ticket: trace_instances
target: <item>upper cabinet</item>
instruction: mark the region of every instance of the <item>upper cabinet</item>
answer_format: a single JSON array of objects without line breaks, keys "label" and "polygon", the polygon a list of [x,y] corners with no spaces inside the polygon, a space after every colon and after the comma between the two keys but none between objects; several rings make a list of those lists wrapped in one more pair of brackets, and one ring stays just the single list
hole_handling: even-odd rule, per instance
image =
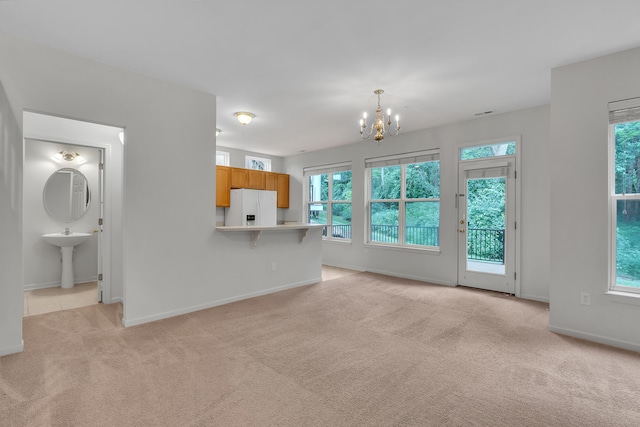
[{"label": "upper cabinet", "polygon": [[249,170],[247,169],[231,167],[233,168],[230,168],[231,172],[231,177],[230,188],[249,188]]},{"label": "upper cabinet", "polygon": [[231,168],[224,166],[216,166],[216,206],[229,207],[230,205],[231,172]]},{"label": "upper cabinet", "polygon": [[254,189],[265,190],[265,178],[266,172],[258,170],[253,170],[249,169],[248,172],[249,188]]},{"label": "upper cabinet", "polygon": [[230,189],[243,188],[277,191],[277,208],[289,208],[289,183],[290,179],[289,175],[285,174],[240,168],[220,166],[216,166],[216,206],[223,207],[228,207],[230,202]]}]

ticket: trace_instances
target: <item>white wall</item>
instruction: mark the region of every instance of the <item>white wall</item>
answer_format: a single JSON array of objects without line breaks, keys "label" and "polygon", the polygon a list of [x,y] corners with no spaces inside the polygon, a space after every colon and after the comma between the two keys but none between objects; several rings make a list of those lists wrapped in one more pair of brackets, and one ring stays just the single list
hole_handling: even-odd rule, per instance
[{"label": "white wall", "polygon": [[0,294],[0,356],[21,351],[23,347],[22,338],[23,295],[22,286],[22,240],[21,236],[22,220],[22,161],[23,157],[22,138],[17,121],[10,105],[3,86],[0,81],[0,237]]},{"label": "white wall", "polygon": [[[247,235],[229,236],[215,231],[215,124],[210,118],[216,116],[214,96],[182,88],[143,76],[0,34],[0,80],[4,85],[15,115],[21,115],[25,109],[97,123],[109,124],[127,128],[124,152],[124,218],[121,244],[112,246],[114,268],[122,267],[124,295],[124,324],[129,325],[166,317],[235,299],[319,280],[320,231],[313,231],[299,244],[297,232],[264,233],[257,248],[251,250]],[[22,293],[12,292],[6,305],[19,305],[12,323],[0,324],[1,333],[17,334],[22,310]],[[293,245],[291,251],[277,251],[283,241]],[[276,272],[271,272],[271,261],[280,266]],[[11,242],[3,239],[0,243],[3,247]],[[22,167],[22,157],[16,161]]]},{"label": "white wall", "polygon": [[[552,70],[551,131],[551,145],[553,149],[549,158],[551,166],[551,283],[550,330],[640,351],[640,309],[636,298],[627,298],[627,303],[606,294],[608,282],[608,255],[609,230],[608,207],[608,102],[632,98],[640,96],[640,49],[635,49]],[[580,305],[580,292],[591,293],[591,306]]]},{"label": "white wall", "polygon": [[[98,174],[99,150],[94,148],[25,139],[25,152],[23,190],[23,245],[24,281],[25,289],[35,289],[60,285],[62,267],[60,248],[44,242],[41,234],[62,231],[67,227],[74,232],[91,232],[96,228],[99,215],[99,191]],[[49,216],[43,204],[43,189],[51,174],[59,169],[69,167],[77,169],[87,178],[91,197],[89,207],[84,217],[70,223],[63,223]],[[74,248],[73,262],[75,283],[79,283],[97,280],[98,261],[97,234],[88,241]],[[80,166],[67,161],[57,162],[51,158],[56,153],[65,149],[78,151],[88,161]]]},{"label": "white wall", "polygon": [[[291,207],[286,215],[286,220],[299,221],[304,219],[302,171],[304,167],[349,161],[353,162],[352,244],[323,242],[323,262],[333,265],[388,274],[449,285],[457,284],[457,213],[454,199],[457,192],[457,147],[461,144],[521,135],[522,170],[518,171],[522,187],[521,240],[520,245],[522,261],[518,269],[521,286],[521,298],[549,301],[549,178],[548,167],[549,145],[549,106],[536,108],[483,118],[387,138],[380,144],[370,141],[364,141],[346,146],[288,157],[284,162],[286,173],[292,174],[291,191]],[[419,253],[393,249],[364,247],[365,229],[364,159],[372,157],[423,150],[439,147],[441,155],[441,254]]]},{"label": "white wall", "polygon": [[283,160],[282,157],[276,156],[255,152],[232,148],[223,146],[224,142],[223,132],[217,138],[217,145],[217,150],[228,152],[230,155],[230,162],[229,166],[241,168],[245,168],[245,156],[251,156],[271,159],[271,171],[276,172],[283,172],[282,167]]}]

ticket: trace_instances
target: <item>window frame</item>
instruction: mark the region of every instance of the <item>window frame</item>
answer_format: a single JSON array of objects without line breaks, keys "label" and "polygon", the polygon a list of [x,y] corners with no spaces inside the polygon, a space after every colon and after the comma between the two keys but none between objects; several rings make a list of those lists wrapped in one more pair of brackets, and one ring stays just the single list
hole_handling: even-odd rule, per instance
[{"label": "window frame", "polygon": [[[626,100],[611,102],[609,104],[608,141],[608,195],[609,245],[608,243],[609,254],[608,271],[609,269],[607,289],[609,293],[617,293],[628,296],[640,297],[640,288],[621,285],[617,284],[617,207],[618,201],[640,201],[640,193],[616,193],[616,183],[615,179],[616,161],[616,151],[615,128],[617,124],[640,122],[640,97]],[[615,117],[617,112],[620,113],[624,110],[637,110],[626,118]]]},{"label": "window frame", "polygon": [[[335,236],[328,232],[334,224],[332,216],[333,209],[333,205],[346,204],[350,204],[353,215],[353,197],[349,200],[333,200],[333,174],[344,172],[351,172],[352,179],[351,184],[353,190],[353,171],[351,162],[342,163],[304,168],[303,174],[305,183],[304,190],[304,195],[305,217],[308,223],[312,222],[309,216],[311,205],[326,205],[327,222],[324,226],[322,236],[323,241],[329,241],[345,243],[351,243],[351,237],[348,238]],[[319,176],[324,174],[328,175],[328,189],[327,200],[311,200],[309,192],[310,186],[310,179],[314,176]],[[353,236],[353,220],[350,225],[350,236]]]},{"label": "window frame", "polygon": [[[229,152],[216,150],[216,166],[230,166],[230,154]],[[218,156],[222,154],[224,161],[224,163],[218,163]]]},{"label": "window frame", "polygon": [[[440,236],[442,220],[441,216],[442,210],[441,197],[433,198],[406,198],[406,167],[411,164],[433,162],[438,162],[440,168],[441,162],[439,149],[411,153],[407,153],[391,156],[377,158],[365,159],[365,189],[366,193],[365,204],[365,246],[391,248],[412,251],[440,252],[440,246],[406,244],[406,218],[407,204],[414,202],[438,202],[438,243],[440,243]],[[372,203],[398,203],[398,243],[371,241],[371,215]],[[400,166],[400,199],[372,199],[372,168],[389,166]],[[387,165],[377,165],[386,161]],[[439,169],[440,179],[442,175],[441,169]],[[439,185],[439,193],[441,186],[441,181]],[[425,157],[432,159],[420,159]]]}]

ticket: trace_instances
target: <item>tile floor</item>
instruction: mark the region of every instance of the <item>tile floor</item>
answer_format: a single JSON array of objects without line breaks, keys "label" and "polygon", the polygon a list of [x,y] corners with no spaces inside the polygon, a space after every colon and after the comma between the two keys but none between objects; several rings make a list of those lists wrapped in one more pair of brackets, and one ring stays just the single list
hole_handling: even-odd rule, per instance
[{"label": "tile floor", "polygon": [[64,289],[57,287],[25,291],[24,294],[24,317],[80,307],[97,304],[97,282],[89,282],[77,284],[71,289]]},{"label": "tile floor", "polygon": [[325,281],[334,279],[354,274],[358,273],[358,271],[347,269],[336,267],[326,265],[322,265],[322,280]]}]

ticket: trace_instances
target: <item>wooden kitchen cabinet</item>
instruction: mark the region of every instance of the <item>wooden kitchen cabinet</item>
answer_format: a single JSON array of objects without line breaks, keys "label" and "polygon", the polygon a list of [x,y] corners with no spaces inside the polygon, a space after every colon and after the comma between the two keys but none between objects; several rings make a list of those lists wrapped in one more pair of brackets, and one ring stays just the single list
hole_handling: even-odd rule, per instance
[{"label": "wooden kitchen cabinet", "polygon": [[254,170],[248,169],[248,188],[261,190],[265,190],[265,172],[260,170]]},{"label": "wooden kitchen cabinet", "polygon": [[290,176],[286,174],[277,174],[277,208],[289,208],[289,202],[290,180]]},{"label": "wooden kitchen cabinet", "polygon": [[231,168],[224,166],[216,166],[216,206],[229,207],[230,205],[231,174]]},{"label": "wooden kitchen cabinet", "polygon": [[277,187],[278,173],[270,172],[266,172],[265,175],[265,190],[276,191],[277,191]]},{"label": "wooden kitchen cabinet", "polygon": [[231,168],[231,188],[249,188],[249,170],[241,168]]},{"label": "wooden kitchen cabinet", "polygon": [[216,166],[216,206],[221,207],[230,207],[230,189],[244,188],[277,191],[277,208],[289,208],[290,175],[286,174],[253,170],[223,166]]}]

